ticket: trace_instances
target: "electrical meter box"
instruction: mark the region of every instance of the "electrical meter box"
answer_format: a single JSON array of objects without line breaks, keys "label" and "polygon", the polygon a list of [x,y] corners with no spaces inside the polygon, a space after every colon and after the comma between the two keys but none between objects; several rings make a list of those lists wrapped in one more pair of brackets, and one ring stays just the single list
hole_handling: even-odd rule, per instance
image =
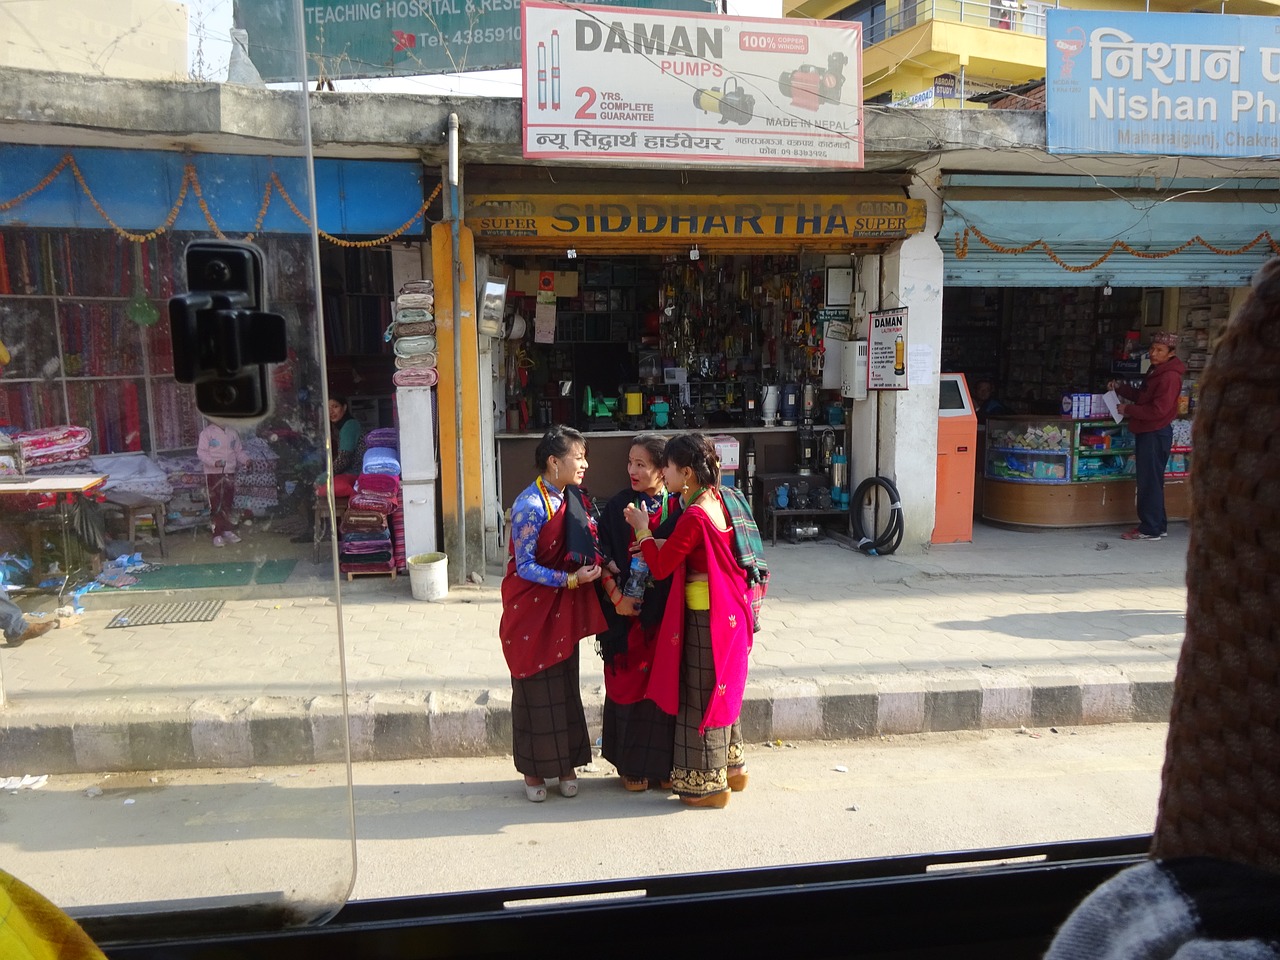
[{"label": "electrical meter box", "polygon": [[939,394],[935,525],[931,539],[932,543],[972,542],[973,505],[977,450],[977,420],[974,406],[964,375],[959,373],[944,373],[940,375]]}]

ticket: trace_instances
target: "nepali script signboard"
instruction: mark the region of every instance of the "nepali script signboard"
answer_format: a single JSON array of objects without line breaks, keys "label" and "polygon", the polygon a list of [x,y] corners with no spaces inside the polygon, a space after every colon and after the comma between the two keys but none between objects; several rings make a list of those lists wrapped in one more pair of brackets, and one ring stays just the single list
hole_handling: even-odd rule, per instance
[{"label": "nepali script signboard", "polygon": [[1280,152],[1280,18],[1204,14],[1154,13],[1050,9],[1047,14],[1047,142],[1049,153],[1104,153],[1236,157],[1272,156]]},{"label": "nepali script signboard", "polygon": [[[520,0],[302,0],[308,76],[341,79],[442,74],[520,67],[521,61]],[[297,37],[293,22],[295,0],[235,0],[235,15],[248,31],[250,59],[268,82],[296,80]],[[628,0],[628,6],[698,12],[709,9],[709,0]],[[620,0],[587,0],[583,5],[621,6]]]},{"label": "nepali script signboard", "polygon": [[727,17],[580,6],[525,0],[522,7],[524,62],[524,156],[531,158],[637,164],[748,164],[858,169],[864,165],[861,84],[861,25],[855,22]]}]

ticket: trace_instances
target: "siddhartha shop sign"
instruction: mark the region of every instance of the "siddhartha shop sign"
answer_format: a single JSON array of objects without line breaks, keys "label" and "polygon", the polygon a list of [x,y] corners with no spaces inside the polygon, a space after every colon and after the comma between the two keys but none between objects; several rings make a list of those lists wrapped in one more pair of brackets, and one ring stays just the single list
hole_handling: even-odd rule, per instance
[{"label": "siddhartha shop sign", "polygon": [[1101,153],[1239,157],[1280,155],[1280,18],[1206,14],[1156,13],[1052,9],[1047,12],[1046,122],[1049,153]]},{"label": "siddhartha shop sign", "polygon": [[776,249],[779,242],[844,245],[900,239],[922,231],[925,225],[925,201],[896,195],[806,195],[753,193],[740,195],[588,195],[559,193],[555,194],[469,194],[464,219],[479,241],[499,241],[510,247],[536,245],[552,239],[556,243],[616,240],[654,248],[675,243],[715,242],[743,248],[760,247]]}]

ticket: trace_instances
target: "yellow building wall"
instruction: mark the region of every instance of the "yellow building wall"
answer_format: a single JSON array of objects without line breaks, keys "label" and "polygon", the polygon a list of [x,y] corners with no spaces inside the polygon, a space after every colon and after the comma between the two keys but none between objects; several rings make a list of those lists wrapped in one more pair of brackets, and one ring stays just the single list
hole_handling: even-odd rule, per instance
[{"label": "yellow building wall", "polygon": [[[1045,76],[1045,39],[1041,35],[1000,28],[991,23],[991,10],[999,8],[998,0],[976,3],[957,0],[887,0],[886,16],[897,33],[863,49],[863,98],[870,99],[889,93],[893,102],[932,88],[934,77],[947,73],[965,77],[965,95],[969,96],[1037,80]],[[1146,0],[1072,0],[1072,8],[1094,10],[1149,11],[1153,13],[1190,12],[1203,5],[1202,0],[1153,0],[1148,7]],[[783,0],[784,15],[824,20],[852,6],[845,0]],[[1280,0],[1233,0],[1229,12],[1234,15],[1275,16],[1280,14]],[[986,106],[950,99],[934,101],[937,107],[982,108]],[[915,25],[905,27],[899,15],[904,8],[915,8]]]},{"label": "yellow building wall", "polygon": [[109,77],[154,80],[185,79],[188,75],[188,13],[186,5],[172,0],[7,0],[0,2],[0,66]]},{"label": "yellow building wall", "polygon": [[[1008,87],[1043,77],[1045,73],[1045,45],[1043,37],[1019,33],[988,26],[931,19],[864,50],[864,100],[892,90],[895,100],[931,87],[935,76],[949,73],[966,80],[966,95],[970,96],[997,87]],[[960,106],[956,101],[949,100],[942,104],[949,107]]]},{"label": "yellow building wall", "polygon": [[[1072,0],[1070,6],[1075,9],[1168,12],[1217,12],[1218,3],[1206,3],[1202,0],[1154,0],[1149,4],[1144,0]],[[783,0],[783,16],[813,19],[827,19],[854,5],[846,0]],[[1234,15],[1274,16],[1280,13],[1280,0],[1231,0],[1227,13]],[[917,5],[917,23],[932,18],[958,17],[959,0],[934,0],[933,4],[926,0]],[[979,18],[984,15],[985,8],[971,2],[965,7],[978,12]],[[895,6],[903,0],[893,0]]]}]

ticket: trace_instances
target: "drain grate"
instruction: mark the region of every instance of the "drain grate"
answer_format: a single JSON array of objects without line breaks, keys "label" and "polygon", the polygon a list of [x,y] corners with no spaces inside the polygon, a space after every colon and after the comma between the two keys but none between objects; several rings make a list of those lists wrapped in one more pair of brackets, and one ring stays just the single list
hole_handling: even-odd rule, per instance
[{"label": "drain grate", "polygon": [[218,615],[225,601],[221,600],[198,601],[140,605],[122,610],[107,624],[107,628],[135,627],[162,624],[205,622],[214,620]]}]

